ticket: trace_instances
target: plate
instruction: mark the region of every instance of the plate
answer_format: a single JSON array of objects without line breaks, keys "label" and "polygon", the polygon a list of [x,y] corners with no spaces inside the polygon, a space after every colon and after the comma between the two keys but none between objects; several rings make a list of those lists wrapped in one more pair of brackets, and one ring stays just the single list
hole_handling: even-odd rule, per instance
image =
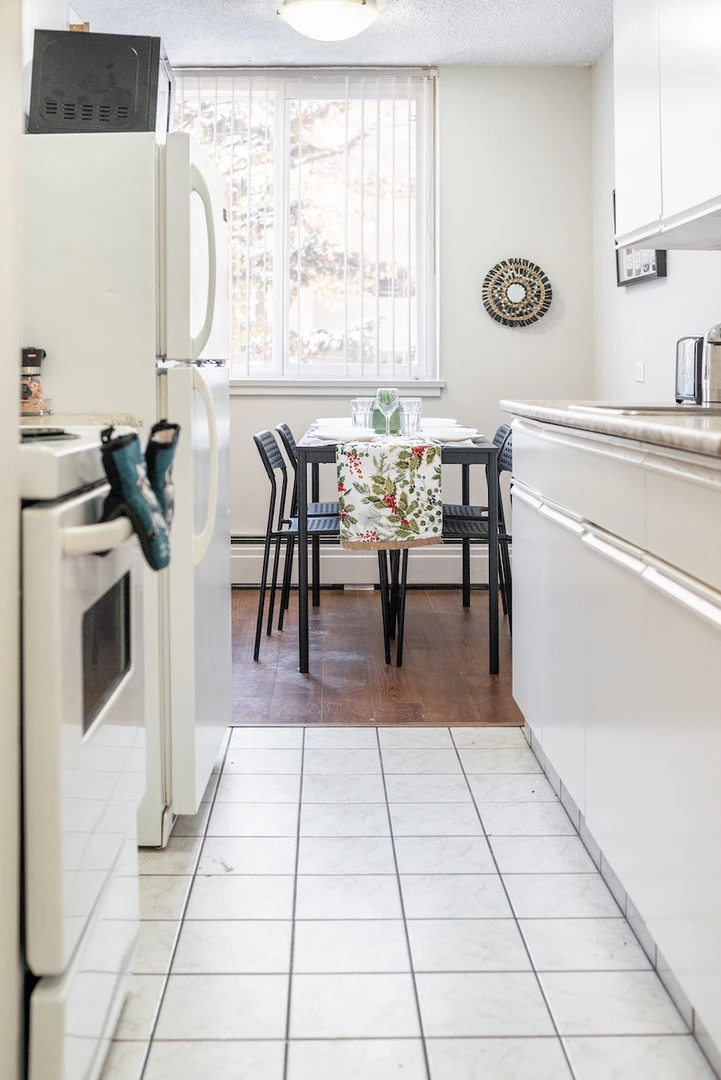
[{"label": "plate", "polygon": [[440,427],[444,428],[456,426],[458,424],[457,420],[448,418],[422,417],[421,420],[421,428],[425,430],[430,430],[431,428]]},{"label": "plate", "polygon": [[318,439],[329,442],[346,442],[359,441],[368,442],[373,440],[378,437],[373,430],[374,429],[332,426],[325,427],[320,427],[314,434]]},{"label": "plate", "polygon": [[444,428],[438,427],[424,433],[436,441],[445,443],[466,441],[470,439],[478,437],[480,433],[477,429],[457,426]]},{"label": "plate", "polygon": [[327,418],[317,418],[315,422],[320,427],[346,428],[352,426],[351,416],[347,415],[343,417]]}]

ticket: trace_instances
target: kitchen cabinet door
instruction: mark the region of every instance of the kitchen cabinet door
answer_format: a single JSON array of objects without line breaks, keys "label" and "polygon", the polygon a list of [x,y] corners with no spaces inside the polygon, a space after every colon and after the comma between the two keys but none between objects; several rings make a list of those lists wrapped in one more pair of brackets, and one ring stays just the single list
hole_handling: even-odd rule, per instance
[{"label": "kitchen cabinet door", "polygon": [[721,744],[719,673],[721,662],[721,596],[644,554],[641,559],[628,556],[618,542],[586,536],[590,569],[595,581],[595,604],[589,613],[593,627],[590,658],[598,667],[593,681],[594,703],[586,729],[586,823],[647,925],[652,936],[716,1044],[721,1043],[721,846],[721,804],[718,793]]},{"label": "kitchen cabinet door", "polygon": [[593,584],[586,613],[590,630],[586,663],[589,698],[586,731],[586,821],[589,829],[626,888],[635,860],[645,860],[642,821],[646,818],[648,793],[642,780],[648,768],[653,768],[653,736],[655,725],[652,705],[647,693],[649,676],[646,592],[641,576],[645,567],[639,552],[633,553],[613,537],[586,531],[583,546],[586,552],[586,575]]},{"label": "kitchen cabinet door", "polygon": [[661,122],[659,100],[659,41],[658,0],[615,0],[614,9],[615,30],[614,47],[616,225],[618,241],[629,242],[635,237],[648,238],[659,230],[662,213],[661,164]]},{"label": "kitchen cabinet door", "polygon": [[584,805],[585,702],[586,694],[585,663],[587,634],[584,597],[582,527],[578,520],[543,501],[520,484],[514,483],[514,696],[549,760],[580,808]]},{"label": "kitchen cabinet door", "polygon": [[642,860],[629,869],[627,890],[646,920],[648,928],[717,1047],[721,1045],[721,802],[719,798],[719,770],[721,766],[721,708],[719,704],[719,672],[721,668],[721,595],[709,592],[710,602],[692,579],[652,570],[646,572],[652,726],[652,741],[646,746],[643,761],[644,814],[636,828],[637,846],[645,852]]},{"label": "kitchen cabinet door", "polygon": [[541,658],[547,688],[542,746],[545,753],[579,808],[585,810],[585,730],[588,689],[586,665],[588,655],[587,590],[589,583],[584,577],[584,562],[586,555],[581,542],[583,527],[577,519],[545,502],[540,511],[540,548],[543,566],[541,605],[543,617],[539,627]]},{"label": "kitchen cabinet door", "polygon": [[[659,0],[661,134],[662,140],[663,220],[669,224],[692,216],[694,210],[711,209],[710,203],[721,203],[721,4],[716,0]],[[620,0],[616,7],[623,8],[628,0]]]},{"label": "kitchen cabinet door", "polygon": [[544,683],[545,671],[542,659],[542,627],[544,616],[542,604],[542,583],[543,567],[541,541],[540,501],[517,484],[512,488],[513,510],[513,696],[537,739],[542,742],[545,705],[547,695]]}]

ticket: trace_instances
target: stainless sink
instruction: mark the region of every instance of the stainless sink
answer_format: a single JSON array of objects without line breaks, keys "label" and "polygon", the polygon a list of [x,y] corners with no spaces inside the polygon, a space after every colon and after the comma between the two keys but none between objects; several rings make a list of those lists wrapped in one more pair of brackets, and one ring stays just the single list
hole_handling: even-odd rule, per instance
[{"label": "stainless sink", "polygon": [[606,415],[626,416],[701,417],[714,417],[721,416],[721,404],[708,406],[691,404],[685,405],[666,405],[660,404],[638,405],[606,404],[575,404],[569,405],[569,411],[575,411],[587,413],[598,413]]}]

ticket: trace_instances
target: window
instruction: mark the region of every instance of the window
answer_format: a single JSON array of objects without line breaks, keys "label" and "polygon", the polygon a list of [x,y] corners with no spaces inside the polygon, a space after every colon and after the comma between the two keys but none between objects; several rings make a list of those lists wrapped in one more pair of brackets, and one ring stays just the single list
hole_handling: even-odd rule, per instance
[{"label": "window", "polygon": [[435,323],[434,78],[428,73],[396,71],[180,72],[177,79],[175,127],[194,134],[227,178],[231,193],[232,357],[234,378],[414,379],[437,378]]}]

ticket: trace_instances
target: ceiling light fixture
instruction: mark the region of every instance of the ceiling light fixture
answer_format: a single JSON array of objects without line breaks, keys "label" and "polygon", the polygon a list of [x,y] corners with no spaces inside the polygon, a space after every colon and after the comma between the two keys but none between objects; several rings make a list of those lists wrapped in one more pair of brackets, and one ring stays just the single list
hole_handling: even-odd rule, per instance
[{"label": "ceiling light fixture", "polygon": [[348,39],[361,33],[374,23],[380,14],[379,10],[374,0],[284,0],[277,14],[294,29],[305,36],[323,41],[336,41]]}]

